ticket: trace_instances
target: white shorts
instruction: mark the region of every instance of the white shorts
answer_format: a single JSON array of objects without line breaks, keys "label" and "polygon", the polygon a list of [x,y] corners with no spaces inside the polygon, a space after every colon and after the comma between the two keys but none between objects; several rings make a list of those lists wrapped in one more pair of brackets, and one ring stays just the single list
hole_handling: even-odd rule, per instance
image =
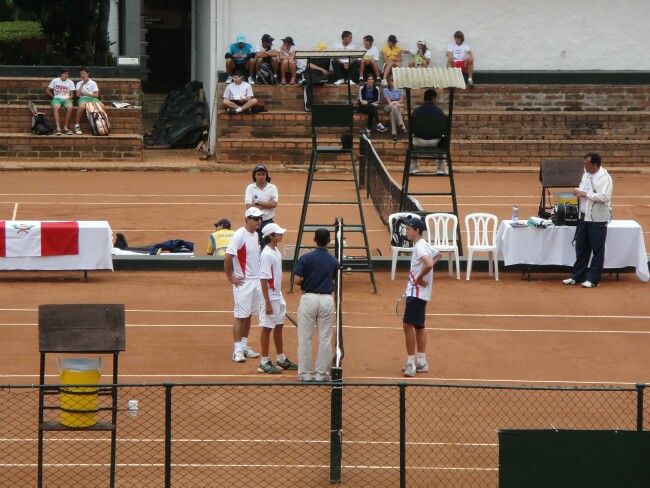
[{"label": "white shorts", "polygon": [[272,315],[267,315],[265,312],[266,306],[264,300],[262,300],[259,316],[259,326],[272,329],[277,325],[283,325],[286,313],[286,302],[282,296],[280,299],[271,301],[273,311]]},{"label": "white shorts", "polygon": [[261,289],[260,279],[256,278],[245,279],[244,283],[238,286],[233,285],[234,309],[234,318],[247,318],[253,315],[259,314],[260,306],[264,301]]}]

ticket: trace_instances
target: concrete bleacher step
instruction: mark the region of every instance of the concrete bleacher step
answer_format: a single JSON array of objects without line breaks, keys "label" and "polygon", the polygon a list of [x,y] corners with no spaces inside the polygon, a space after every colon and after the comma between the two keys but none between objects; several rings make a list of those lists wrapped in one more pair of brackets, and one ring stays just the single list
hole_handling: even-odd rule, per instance
[{"label": "concrete bleacher step", "polygon": [[63,160],[82,160],[87,163],[87,167],[92,169],[93,161],[110,161],[115,160],[142,161],[142,134],[118,134],[102,137],[98,137],[83,135],[57,135],[36,136],[27,134],[9,133],[0,133],[0,161]]},{"label": "concrete bleacher step", "polygon": [[[135,107],[119,109],[111,106],[106,106],[105,109],[112,127],[111,134],[138,134],[142,133],[142,122],[141,113],[139,107]],[[0,132],[7,133],[13,132],[22,133],[29,133],[31,128],[31,114],[25,105],[4,105],[0,104]],[[53,109],[48,105],[36,105],[37,110],[44,113],[48,119],[54,124],[54,120]],[[80,125],[84,134],[91,134],[91,129],[87,117],[83,113]],[[72,113],[70,128],[74,126],[76,114],[76,107]],[[65,116],[65,112],[61,111],[62,125]]]}]

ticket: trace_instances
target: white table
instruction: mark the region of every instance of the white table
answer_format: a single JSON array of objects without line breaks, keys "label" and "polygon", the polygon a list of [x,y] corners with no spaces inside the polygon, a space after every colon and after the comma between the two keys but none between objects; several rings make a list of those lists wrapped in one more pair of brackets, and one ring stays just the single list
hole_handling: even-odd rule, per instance
[{"label": "white table", "polygon": [[0,270],[79,270],[83,271],[94,270],[113,270],[113,265],[111,253],[112,247],[112,231],[107,221],[78,221],[79,231],[79,255],[49,256],[7,257],[0,258]]},{"label": "white table", "polygon": [[[568,226],[550,227],[545,229],[528,227],[518,228],[510,226],[511,221],[507,220],[500,224],[497,234],[497,246],[499,255],[503,257],[505,266],[518,264],[573,266],[576,257],[575,248],[572,243],[575,233],[575,227]],[[648,261],[642,229],[636,221],[630,220],[614,220],[609,224],[606,243],[604,268],[609,269],[615,269],[627,267],[635,267],[638,278],[645,282],[650,280]]]}]

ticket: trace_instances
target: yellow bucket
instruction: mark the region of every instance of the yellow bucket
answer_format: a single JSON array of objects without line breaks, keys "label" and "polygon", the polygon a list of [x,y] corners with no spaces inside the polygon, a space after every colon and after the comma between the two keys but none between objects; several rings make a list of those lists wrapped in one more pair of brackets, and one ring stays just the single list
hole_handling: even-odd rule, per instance
[{"label": "yellow bucket", "polygon": [[[96,416],[98,409],[98,387],[85,386],[83,387],[69,387],[61,389],[61,424],[67,427],[76,428],[84,428],[94,426],[97,421]],[[101,374],[101,357],[96,359],[67,358],[57,362],[62,385],[89,385],[98,384]]]},{"label": "yellow bucket", "polygon": [[578,205],[578,197],[574,196],[571,192],[558,192],[554,194],[555,199],[555,203],[560,204],[565,203]]}]

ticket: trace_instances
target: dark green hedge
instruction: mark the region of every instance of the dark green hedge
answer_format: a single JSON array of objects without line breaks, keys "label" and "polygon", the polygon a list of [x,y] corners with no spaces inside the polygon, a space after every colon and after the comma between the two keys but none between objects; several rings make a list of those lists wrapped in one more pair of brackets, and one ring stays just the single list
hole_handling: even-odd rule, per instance
[{"label": "dark green hedge", "polygon": [[41,26],[38,22],[24,21],[17,21],[15,22],[0,22],[0,58],[3,64],[39,64],[46,45]]}]

